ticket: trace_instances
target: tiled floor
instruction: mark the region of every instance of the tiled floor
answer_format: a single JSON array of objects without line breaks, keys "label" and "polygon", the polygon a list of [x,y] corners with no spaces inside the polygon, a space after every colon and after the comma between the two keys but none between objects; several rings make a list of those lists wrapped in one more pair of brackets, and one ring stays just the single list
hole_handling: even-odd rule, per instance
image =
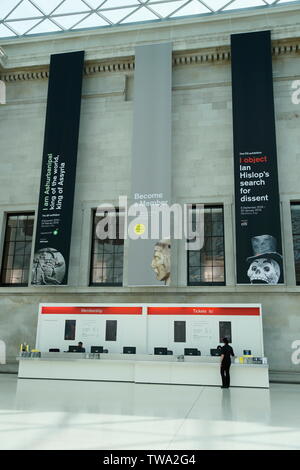
[{"label": "tiled floor", "polygon": [[0,374],[0,449],[84,449],[88,450],[97,449],[115,450],[158,449],[166,450],[191,449],[300,449],[300,414],[299,407],[300,385],[271,384],[270,390],[258,389],[232,388],[226,391],[216,387],[152,385],[119,383],[81,382],[17,379],[16,375]]}]

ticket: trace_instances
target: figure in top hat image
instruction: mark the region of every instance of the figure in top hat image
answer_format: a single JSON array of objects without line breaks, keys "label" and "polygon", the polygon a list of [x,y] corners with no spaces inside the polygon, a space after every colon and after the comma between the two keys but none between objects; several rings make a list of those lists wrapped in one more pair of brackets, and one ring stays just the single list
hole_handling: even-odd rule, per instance
[{"label": "figure in top hat image", "polygon": [[252,237],[251,242],[253,251],[253,255],[247,258],[247,263],[250,264],[247,273],[250,280],[251,284],[277,284],[281,276],[282,264],[282,255],[277,252],[277,239],[271,235],[260,235]]}]

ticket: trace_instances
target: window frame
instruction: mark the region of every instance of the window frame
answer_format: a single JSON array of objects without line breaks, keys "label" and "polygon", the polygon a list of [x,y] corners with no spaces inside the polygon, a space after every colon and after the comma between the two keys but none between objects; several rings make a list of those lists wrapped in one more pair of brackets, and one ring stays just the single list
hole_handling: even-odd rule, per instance
[{"label": "window frame", "polygon": [[[190,251],[202,251],[200,250],[187,250],[186,265],[187,285],[188,287],[215,286],[226,286],[226,261],[225,238],[225,228],[224,205],[223,203],[215,204],[210,203],[206,204],[200,203],[204,205],[204,209],[210,209],[217,208],[222,209],[222,223],[223,231],[222,229],[223,235],[222,234],[223,241],[224,263],[224,281],[209,281],[189,282],[189,270],[190,266],[189,261]],[[197,203],[191,203],[187,205],[187,211],[194,209]],[[214,237],[209,237],[212,238]]]},{"label": "window frame", "polygon": [[[90,257],[89,282],[89,287],[123,287],[124,279],[124,238],[123,241],[123,254],[122,275],[122,282],[118,283],[110,282],[97,283],[92,281],[93,277],[93,272],[94,268],[93,259],[95,243],[94,228],[95,230],[95,219],[97,211],[97,209],[92,209],[92,218],[91,222],[92,228],[91,232],[92,240],[91,238]],[[120,212],[124,212],[124,208],[115,208],[116,213],[119,215]],[[107,212],[109,212],[109,208],[107,208]]]},{"label": "window frame", "polygon": [[[2,248],[1,266],[0,275],[0,287],[28,287],[29,285],[31,274],[31,270],[32,252],[34,243],[35,211],[29,210],[22,212],[17,211],[15,212],[11,211],[7,211],[4,215],[4,226],[3,230],[4,232]],[[6,257],[6,245],[11,243],[15,244],[14,245],[13,259],[15,256],[15,248],[17,240],[11,241],[7,240],[8,224],[10,217],[20,217],[23,216],[32,216],[33,220],[32,230],[33,230],[31,242],[30,255],[28,267],[28,278],[27,282],[16,283],[12,283],[2,282],[4,275],[4,271],[6,271],[4,264],[6,259],[8,255]],[[23,265],[22,270],[22,277],[25,270]],[[26,241],[24,239],[24,244]]]},{"label": "window frame", "polygon": [[[290,201],[290,206],[291,226],[292,241],[293,249],[293,262],[295,278],[295,282],[296,286],[300,286],[300,273],[299,275],[299,279],[297,280],[296,260],[295,257],[295,250],[294,237],[295,235],[300,237],[300,232],[298,233],[294,233],[293,228],[293,223],[292,210],[293,206],[299,206],[300,209],[300,201],[296,200],[294,201]],[[300,260],[299,263],[300,265]]]}]

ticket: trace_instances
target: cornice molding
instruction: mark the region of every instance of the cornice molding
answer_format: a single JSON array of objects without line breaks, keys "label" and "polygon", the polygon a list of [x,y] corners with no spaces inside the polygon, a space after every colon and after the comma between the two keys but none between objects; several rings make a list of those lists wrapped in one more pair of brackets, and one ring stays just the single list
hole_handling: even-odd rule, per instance
[{"label": "cornice molding", "polygon": [[[180,51],[174,51],[172,61],[174,67],[179,66],[187,66],[195,64],[226,62],[231,61],[230,46],[224,46],[214,48]],[[91,76],[101,73],[109,73],[118,72],[130,73],[134,72],[135,60],[134,56],[114,58],[104,60],[94,61],[86,61],[84,67],[84,76]],[[2,71],[0,71],[0,80],[7,82],[37,80],[46,80],[49,76],[49,66],[37,67],[31,67],[19,69],[5,69],[3,65],[5,65],[5,53],[3,56],[3,63],[1,54],[2,50],[0,48],[0,58],[2,66]],[[294,39],[276,40],[272,41],[272,53],[273,57],[287,55],[300,54],[300,37]]]}]

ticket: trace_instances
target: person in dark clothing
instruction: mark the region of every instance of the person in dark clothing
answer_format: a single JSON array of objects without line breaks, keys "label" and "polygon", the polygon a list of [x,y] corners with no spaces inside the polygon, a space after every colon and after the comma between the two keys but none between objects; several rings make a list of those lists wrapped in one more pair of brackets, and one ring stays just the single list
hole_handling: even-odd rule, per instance
[{"label": "person in dark clothing", "polygon": [[78,352],[85,352],[85,348],[83,347],[83,343],[82,342],[78,342]]},{"label": "person in dark clothing", "polygon": [[231,364],[231,356],[234,356],[233,348],[230,346],[227,338],[223,338],[223,341],[224,345],[221,349],[221,364],[220,371],[222,379],[222,387],[220,388],[229,388],[230,386],[230,374],[229,372]]}]

